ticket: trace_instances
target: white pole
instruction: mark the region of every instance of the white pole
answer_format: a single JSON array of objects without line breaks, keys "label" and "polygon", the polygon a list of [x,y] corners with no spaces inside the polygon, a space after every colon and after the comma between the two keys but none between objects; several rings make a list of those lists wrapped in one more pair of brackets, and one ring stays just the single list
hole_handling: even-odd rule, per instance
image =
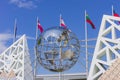
[{"label": "white pole", "polygon": [[60,21],[59,26],[61,26],[61,15],[62,17],[61,13],[59,19],[60,17]]},{"label": "white pole", "polygon": [[14,43],[16,39],[16,35],[17,23],[17,19],[15,18],[14,28],[14,32],[13,43]]},{"label": "white pole", "polygon": [[37,41],[38,33],[38,16],[37,18],[37,22],[36,25],[37,23],[36,28],[36,39]]},{"label": "white pole", "polygon": [[86,56],[86,75],[88,78],[88,52],[87,45],[88,47],[87,38],[87,29],[86,16],[86,9],[85,11],[85,44],[86,48],[85,46]]},{"label": "white pole", "polygon": [[34,68],[34,80],[36,80],[36,76],[37,64],[37,54],[36,56],[37,52],[37,45],[36,47],[37,43],[38,31],[38,18],[37,16],[37,20],[36,31],[36,38],[35,47],[34,51],[35,55]]},{"label": "white pole", "polygon": [[59,80],[61,80],[61,72],[59,72]]},{"label": "white pole", "polygon": [[[62,52],[62,46],[61,48],[62,45],[60,41],[60,57],[59,55],[60,61],[60,67],[62,64],[62,58],[61,60]],[[61,80],[61,72],[59,72],[59,80]]]},{"label": "white pole", "polygon": [[[59,16],[60,20],[59,26],[61,27],[61,16],[62,16],[60,12],[60,18]],[[62,50],[60,46],[60,48],[60,61],[61,59]],[[59,80],[61,80],[61,72],[59,72]],[[61,60],[60,63],[61,65]],[[60,45],[61,47],[61,44]]]}]

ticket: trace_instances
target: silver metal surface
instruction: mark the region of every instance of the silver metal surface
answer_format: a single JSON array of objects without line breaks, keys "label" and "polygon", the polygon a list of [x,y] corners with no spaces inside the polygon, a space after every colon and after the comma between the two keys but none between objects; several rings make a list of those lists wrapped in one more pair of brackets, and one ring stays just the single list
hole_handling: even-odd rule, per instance
[{"label": "silver metal surface", "polygon": [[37,47],[37,57],[40,64],[45,68],[51,71],[57,72],[61,72],[69,69],[77,62],[79,56],[80,50],[80,44],[78,39],[74,33],[73,33],[68,29],[67,29],[60,27],[52,27],[54,28],[50,28],[43,32],[39,37],[37,41],[38,42]]}]

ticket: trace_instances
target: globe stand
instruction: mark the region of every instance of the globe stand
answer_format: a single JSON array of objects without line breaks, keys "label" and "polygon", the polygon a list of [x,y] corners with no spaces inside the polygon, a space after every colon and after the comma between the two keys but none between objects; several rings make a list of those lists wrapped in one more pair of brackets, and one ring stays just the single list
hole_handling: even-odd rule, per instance
[{"label": "globe stand", "polygon": [[59,72],[59,80],[61,80],[61,72]]}]

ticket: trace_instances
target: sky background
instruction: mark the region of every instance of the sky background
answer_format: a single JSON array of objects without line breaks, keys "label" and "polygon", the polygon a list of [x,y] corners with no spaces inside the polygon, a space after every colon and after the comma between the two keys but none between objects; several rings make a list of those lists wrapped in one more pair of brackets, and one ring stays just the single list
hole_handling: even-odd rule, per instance
[{"label": "sky background", "polygon": [[[114,8],[114,11],[115,9],[116,13],[120,14],[120,0],[1,0],[0,5],[0,53],[2,52],[13,43],[14,24],[16,18],[17,20],[17,37],[18,39],[20,35],[26,34],[28,38],[28,43],[31,55],[34,55],[34,49],[36,32],[37,18],[38,17],[43,28],[46,29],[55,26],[59,26],[59,17],[61,13],[65,23],[70,30],[75,33],[80,40],[84,40],[85,38],[85,11],[86,9],[87,13],[92,21],[96,27],[96,29],[92,29],[92,27],[88,24],[87,23],[88,31],[88,39],[93,38],[97,38],[100,27],[101,21],[104,14],[106,15],[110,15],[112,14],[112,10],[111,8],[113,4]],[[74,67],[77,68],[76,71],[80,68],[80,72],[84,72],[86,70],[81,67]],[[89,44],[95,45],[95,42],[93,42]],[[93,53],[93,50],[90,50],[91,53]],[[81,59],[80,57],[80,60],[84,63]],[[47,69],[45,72],[47,73]],[[32,56],[31,58],[33,58]],[[83,59],[84,61],[84,58]]]}]

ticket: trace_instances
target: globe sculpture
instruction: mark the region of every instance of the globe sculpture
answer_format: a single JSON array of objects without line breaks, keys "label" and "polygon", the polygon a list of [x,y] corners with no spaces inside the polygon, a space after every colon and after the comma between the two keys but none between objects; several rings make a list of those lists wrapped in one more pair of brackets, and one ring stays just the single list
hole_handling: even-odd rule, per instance
[{"label": "globe sculpture", "polygon": [[79,41],[75,34],[73,33],[68,29],[67,29],[60,27],[53,27],[51,28],[50,28],[44,31],[39,37],[37,41],[37,54],[38,62],[45,68],[51,71],[57,72],[61,72],[69,69],[76,63],[79,57],[80,49]]}]

